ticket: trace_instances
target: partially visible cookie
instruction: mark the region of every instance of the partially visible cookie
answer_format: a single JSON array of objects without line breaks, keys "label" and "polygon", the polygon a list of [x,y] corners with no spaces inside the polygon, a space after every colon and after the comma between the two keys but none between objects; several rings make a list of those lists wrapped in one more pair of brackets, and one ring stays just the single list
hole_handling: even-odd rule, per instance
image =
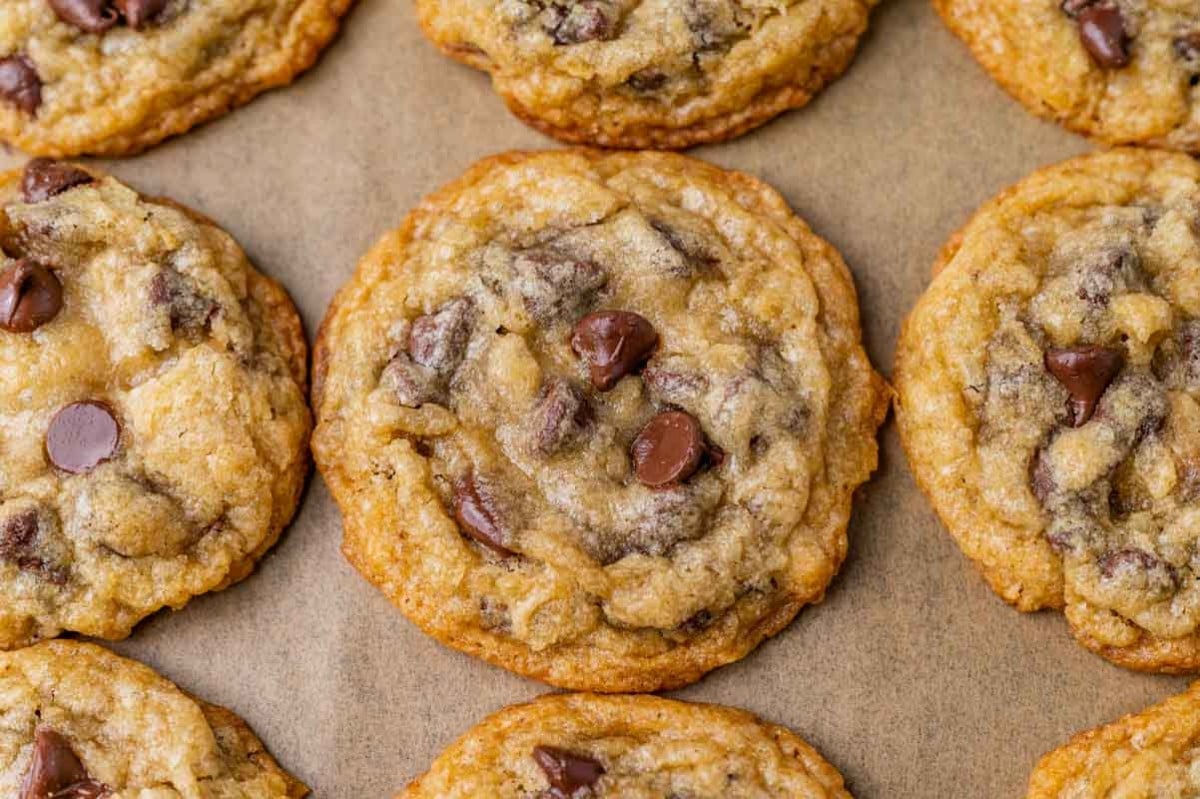
[{"label": "partially visible cookie", "polygon": [[890,396],[862,350],[856,297],[850,274],[839,255],[793,214],[778,194],[754,178],[673,154],[568,151],[509,154],[487,159],[425,202],[373,249],[332,303],[319,335],[316,355],[314,456],[344,515],[346,557],[429,635],[498,665],[560,686],[603,691],[651,690],[681,685],[744,655],[787,624],[802,606],[819,600],[845,557],[852,494],[876,466],[875,433]]},{"label": "partially visible cookie", "polygon": [[495,87],[518,118],[565,142],[627,148],[678,148],[730,139],[762,124],[785,110],[805,105],[818,91],[848,68],[876,0],[815,0],[756,3],[713,0],[417,0],[418,13],[425,32],[447,55],[491,74]]},{"label": "partially visible cookie", "polygon": [[1139,713],[1131,714],[1102,727],[1079,734],[1066,744],[1043,757],[1031,776],[1027,799],[1109,799],[1143,797],[1157,799],[1190,799],[1200,795],[1200,686],[1199,682],[1184,693],[1168,699]]},{"label": "partially visible cookie", "polygon": [[291,518],[307,471],[306,345],[298,315],[281,287],[255,270],[233,239],[209,221],[166,200],[148,199],[113,178],[66,163],[38,160],[0,179],[0,650],[69,631],[109,638],[123,638],[140,619],[164,607],[180,607],[197,594],[220,589],[248,575]]},{"label": "partially visible cookie", "polygon": [[229,710],[193,698],[145,666],[91,644],[54,640],[0,656],[0,795],[17,799],[100,799],[111,796],[198,797],[226,797],[242,799],[298,799],[308,794],[307,788],[280,768],[246,724]]},{"label": "partially visible cookie", "polygon": [[1122,666],[1153,671],[1200,670],[1200,345],[1200,164],[1188,156],[1160,151],[1125,149],[1092,154],[1039,171],[983,207],[943,251],[935,279],[905,323],[897,354],[898,421],[910,464],[944,523],[998,594],[1024,611],[1062,607],[1079,642]]},{"label": "partially visible cookie", "polygon": [[1035,113],[1110,144],[1140,144],[1200,152],[1200,5],[1186,0],[932,0],[949,27],[968,44],[977,59],[1000,84]]},{"label": "partially visible cookie", "polygon": [[687,703],[649,696],[573,695],[546,695],[530,703],[500,710],[472,729],[436,759],[430,770],[398,795],[396,799],[578,799],[659,799],[664,796],[693,799],[851,799],[840,774],[812,748],[790,730],[761,721],[746,712],[725,707]]},{"label": "partially visible cookie", "polygon": [[0,5],[0,139],[33,154],[59,157],[84,154],[115,156],[135,153],[243,104],[265,90],[286,84],[312,64],[337,31],[340,17],[354,0],[4,0]]}]

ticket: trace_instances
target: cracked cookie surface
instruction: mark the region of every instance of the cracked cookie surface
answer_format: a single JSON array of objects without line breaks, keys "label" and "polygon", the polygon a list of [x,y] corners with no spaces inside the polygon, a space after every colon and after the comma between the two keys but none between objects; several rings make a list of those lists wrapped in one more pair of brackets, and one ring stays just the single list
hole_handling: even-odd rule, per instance
[{"label": "cracked cookie surface", "polygon": [[299,781],[282,771],[244,722],[228,710],[191,697],[146,666],[118,656],[98,646],[70,641],[45,642],[14,652],[0,653],[0,696],[4,707],[0,719],[0,795],[17,799],[94,799],[153,796],[163,799],[235,798],[240,799],[299,799],[309,792]]},{"label": "cracked cookie surface", "polygon": [[800,107],[849,66],[875,0],[683,0],[417,0],[418,13],[425,32],[447,55],[491,74],[494,86],[517,116],[543,132],[567,142],[629,148],[678,148],[728,139],[759,126],[785,110]]},{"label": "cracked cookie surface", "polygon": [[164,607],[180,607],[195,596],[244,578],[292,517],[307,469],[306,348],[299,319],[282,287],[255,271],[233,239],[212,223],[166,200],[147,199],[115,179],[67,164],[37,160],[21,171],[0,176],[0,583],[0,649],[18,646],[68,630],[108,638],[125,637],[140,619]]},{"label": "cracked cookie surface", "polygon": [[1142,796],[1158,799],[1186,799],[1200,795],[1200,683],[1185,692],[1140,712],[1128,715],[1110,724],[1077,735],[1071,741],[1042,758],[1031,776],[1027,799],[1101,799]]},{"label": "cracked cookie surface", "polygon": [[571,151],[504,155],[484,161],[426,201],[368,254],[332,304],[319,336],[315,358],[316,460],[345,516],[345,555],[416,623],[442,642],[552,684],[605,691],[646,690],[685,684],[747,652],[783,627],[803,605],[819,599],[844,557],[852,493],[876,465],[875,434],[889,396],[861,349],[856,297],[849,272],[836,252],[795,217],[777,193],[755,179],[675,155]]},{"label": "cracked cookie surface", "polygon": [[286,84],[311,65],[336,33],[340,18],[354,0],[5,0],[0,5],[0,138],[32,154],[61,157],[82,154],[117,156],[135,153],[243,104],[265,90]]},{"label": "cracked cookie surface", "polygon": [[1142,144],[1200,153],[1200,6],[1189,0],[934,0],[934,4],[951,29],[968,44],[976,58],[1001,85],[1033,112],[1110,144]]},{"label": "cracked cookie surface", "polygon": [[935,279],[907,320],[897,352],[898,425],[918,481],[964,552],[976,562],[996,592],[1023,611],[1062,606],[1079,642],[1123,666],[1154,671],[1192,671],[1200,668],[1200,307],[1200,166],[1189,157],[1158,151],[1118,150],[1077,158],[1039,171],[985,206],[943,251]]},{"label": "cracked cookie surface", "polygon": [[810,746],[787,729],[761,721],[746,712],[719,706],[687,703],[650,696],[612,696],[579,694],[545,696],[527,704],[510,707],[492,715],[467,733],[436,759],[429,772],[398,795],[397,799],[486,797],[490,799],[553,799],[557,797],[648,799],[683,796],[692,799],[850,799],[839,773]]}]

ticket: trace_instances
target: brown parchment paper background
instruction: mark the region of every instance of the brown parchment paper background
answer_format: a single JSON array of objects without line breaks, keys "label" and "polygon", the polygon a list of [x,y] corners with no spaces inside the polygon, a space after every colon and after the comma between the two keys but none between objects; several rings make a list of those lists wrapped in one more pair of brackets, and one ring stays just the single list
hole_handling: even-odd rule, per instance
[{"label": "brown parchment paper background", "polygon": [[[996,599],[939,525],[912,482],[891,421],[883,431],[882,469],[861,494],[851,528],[851,556],[823,604],[807,609],[785,632],[739,663],[718,671],[678,696],[740,706],[795,729],[839,767],[858,799],[1022,796],[1035,759],[1079,731],[1183,690],[1186,680],[1125,673],[1076,646],[1056,613],[1023,617]],[[508,148],[556,147],[509,116],[483,76],[446,60],[421,38],[409,0],[360,0],[339,38],[314,70],[290,87],[139,157],[103,165],[147,193],[169,195],[213,217],[237,238],[261,269],[284,282],[300,308],[311,338],[335,289],[349,277],[360,255],[425,195],[461,173],[473,160]],[[340,517],[319,477],[314,477],[296,521],[256,574],[236,587],[152,618],[116,649],[148,662],[184,687],[243,715],[287,768],[311,784],[317,797],[387,798],[424,770],[440,750],[487,713],[548,689],[441,647],[421,634],[350,568],[340,555]],[[988,79],[922,0],[883,0],[854,67],[811,105],[731,144],[693,151],[696,156],[758,175],[778,188],[802,217],[846,255],[860,290],[868,349],[879,369],[890,375],[899,323],[926,284],[938,246],[987,198],[1034,168],[1089,149],[1085,141],[1032,118]],[[19,164],[22,157],[0,154],[0,167]]]}]

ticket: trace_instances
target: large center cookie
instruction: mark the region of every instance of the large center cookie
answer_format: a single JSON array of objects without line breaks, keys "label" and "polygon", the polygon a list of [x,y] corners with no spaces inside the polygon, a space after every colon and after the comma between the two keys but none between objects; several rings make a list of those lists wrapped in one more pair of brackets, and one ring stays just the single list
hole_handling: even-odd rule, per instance
[{"label": "large center cookie", "polygon": [[529,704],[507,708],[484,720],[438,757],[428,772],[398,795],[397,799],[606,799],[660,799],[667,796],[695,799],[850,799],[840,774],[803,740],[789,730],[759,720],[744,712],[719,706],[691,704],[647,696],[606,696],[580,694],[545,696]]},{"label": "large center cookie", "polygon": [[1032,111],[1108,143],[1138,143],[1200,152],[1200,6],[1192,0],[934,0],[934,5],[992,76]]},{"label": "large center cookie", "polygon": [[1023,610],[1062,606],[1080,642],[1124,666],[1155,670],[1200,669],[1200,331],[1200,165],[1186,156],[1150,151],[1118,150],[1084,157],[1040,171],[984,207],[944,251],[937,277],[908,319],[899,347],[900,429],[917,478],[964,551],[979,564],[996,591]]},{"label": "large center cookie", "polygon": [[68,156],[82,153],[120,155],[136,152],[245,103],[264,90],[287,83],[310,66],[338,29],[338,20],[353,0],[3,0],[0,4],[0,139],[37,155]]},{"label": "large center cookie", "polygon": [[0,654],[0,795],[14,799],[117,799],[121,797],[267,799],[297,799],[309,793],[302,784],[281,770],[243,721],[228,710],[191,697],[142,664],[127,660],[95,645],[65,641],[45,642],[16,652]]},{"label": "large center cookie", "polygon": [[225,586],[247,575],[293,514],[306,470],[306,438],[311,424],[304,397],[306,349],[298,316],[282,288],[253,269],[236,243],[210,222],[167,201],[146,198],[112,178],[62,163],[34,161],[24,171],[0,175],[0,533],[0,650],[68,630],[111,638],[126,636],[137,621],[162,607],[181,607],[192,596]]},{"label": "large center cookie", "polygon": [[856,299],[849,272],[836,252],[795,217],[776,193],[755,179],[673,155],[574,153],[512,154],[486,160],[425,202],[367,255],[325,319],[316,354],[317,461],[345,515],[345,554],[430,635],[501,665],[559,685],[614,690],[678,686],[741,656],[785,625],[801,606],[819,598],[844,557],[851,495],[877,463],[874,432],[887,402],[860,344]]},{"label": "large center cookie", "polygon": [[448,55],[492,74],[494,85],[516,115],[544,132],[565,141],[616,147],[676,148],[727,139],[762,124],[783,111],[801,106],[849,66],[875,0],[785,0],[769,3],[734,0],[417,0],[418,13],[427,35]]}]

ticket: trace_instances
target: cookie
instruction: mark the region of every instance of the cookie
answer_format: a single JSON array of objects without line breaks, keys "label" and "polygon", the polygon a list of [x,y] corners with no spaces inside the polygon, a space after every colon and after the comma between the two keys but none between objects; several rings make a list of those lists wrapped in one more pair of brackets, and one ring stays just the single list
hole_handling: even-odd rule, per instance
[{"label": "cookie", "polygon": [[649,690],[686,684],[715,667],[738,659],[787,624],[803,605],[819,600],[844,558],[852,493],[877,464],[874,435],[889,397],[861,347],[856,297],[849,272],[837,253],[793,215],[779,195],[756,179],[668,153],[510,153],[486,160],[431,197],[365,256],[351,282],[338,293],[322,326],[315,352],[315,458],[345,517],[344,554],[425,631],[450,646],[555,685],[605,691]]},{"label": "cookie", "polygon": [[140,619],[164,607],[180,607],[195,595],[222,588],[245,577],[277,538],[295,510],[307,469],[306,345],[298,316],[282,287],[255,271],[233,239],[211,222],[167,200],[146,198],[111,177],[70,164],[34,160],[22,171],[0,174],[0,544],[0,650],[69,631],[114,639],[126,636]]},{"label": "cookie", "polygon": [[932,0],[947,24],[967,45],[993,78],[1032,112],[1109,144],[1138,144],[1200,152],[1200,20],[1200,6],[1186,0]]},{"label": "cookie", "polygon": [[1061,607],[1081,643],[1124,667],[1155,671],[1192,671],[1200,667],[1200,388],[1200,165],[1185,155],[1128,148],[1085,156],[1037,172],[985,206],[943,250],[936,277],[905,323],[897,355],[898,424],[912,468],[943,522],[1001,597],[1024,611]]},{"label": "cookie", "polygon": [[1197,767],[1197,738],[1200,734],[1200,683],[1186,691],[1139,713],[1128,715],[1110,724],[1075,736],[1070,742],[1042,758],[1031,777],[1027,799],[1104,799],[1108,797],[1154,797],[1158,799],[1184,799],[1200,795],[1200,771]]},{"label": "cookie", "polygon": [[64,640],[45,642],[14,652],[0,653],[0,694],[3,698],[3,720],[0,724],[0,795],[22,799],[98,799],[114,796],[197,797],[240,797],[246,799],[298,799],[308,794],[307,788],[280,768],[246,724],[230,711],[190,696],[144,665],[116,655],[96,645]]},{"label": "cookie", "polygon": [[728,0],[417,0],[418,16],[427,36],[447,55],[491,74],[493,83],[514,114],[540,131],[566,142],[625,148],[679,148],[725,140],[749,131],[790,108],[801,107],[849,66],[876,0],[786,0],[770,3],[747,3]]},{"label": "cookie", "polygon": [[0,139],[32,154],[59,157],[85,153],[110,156],[133,154],[246,103],[261,92],[288,83],[311,65],[338,30],[339,19],[354,0],[5,0],[0,5]]},{"label": "cookie", "polygon": [[747,712],[719,706],[685,703],[654,696],[547,695],[527,704],[506,708],[482,721],[437,758],[428,772],[398,795],[397,799],[449,799],[460,797],[570,799],[587,797],[723,799],[851,799],[840,774],[812,748],[788,729],[761,721]]}]

